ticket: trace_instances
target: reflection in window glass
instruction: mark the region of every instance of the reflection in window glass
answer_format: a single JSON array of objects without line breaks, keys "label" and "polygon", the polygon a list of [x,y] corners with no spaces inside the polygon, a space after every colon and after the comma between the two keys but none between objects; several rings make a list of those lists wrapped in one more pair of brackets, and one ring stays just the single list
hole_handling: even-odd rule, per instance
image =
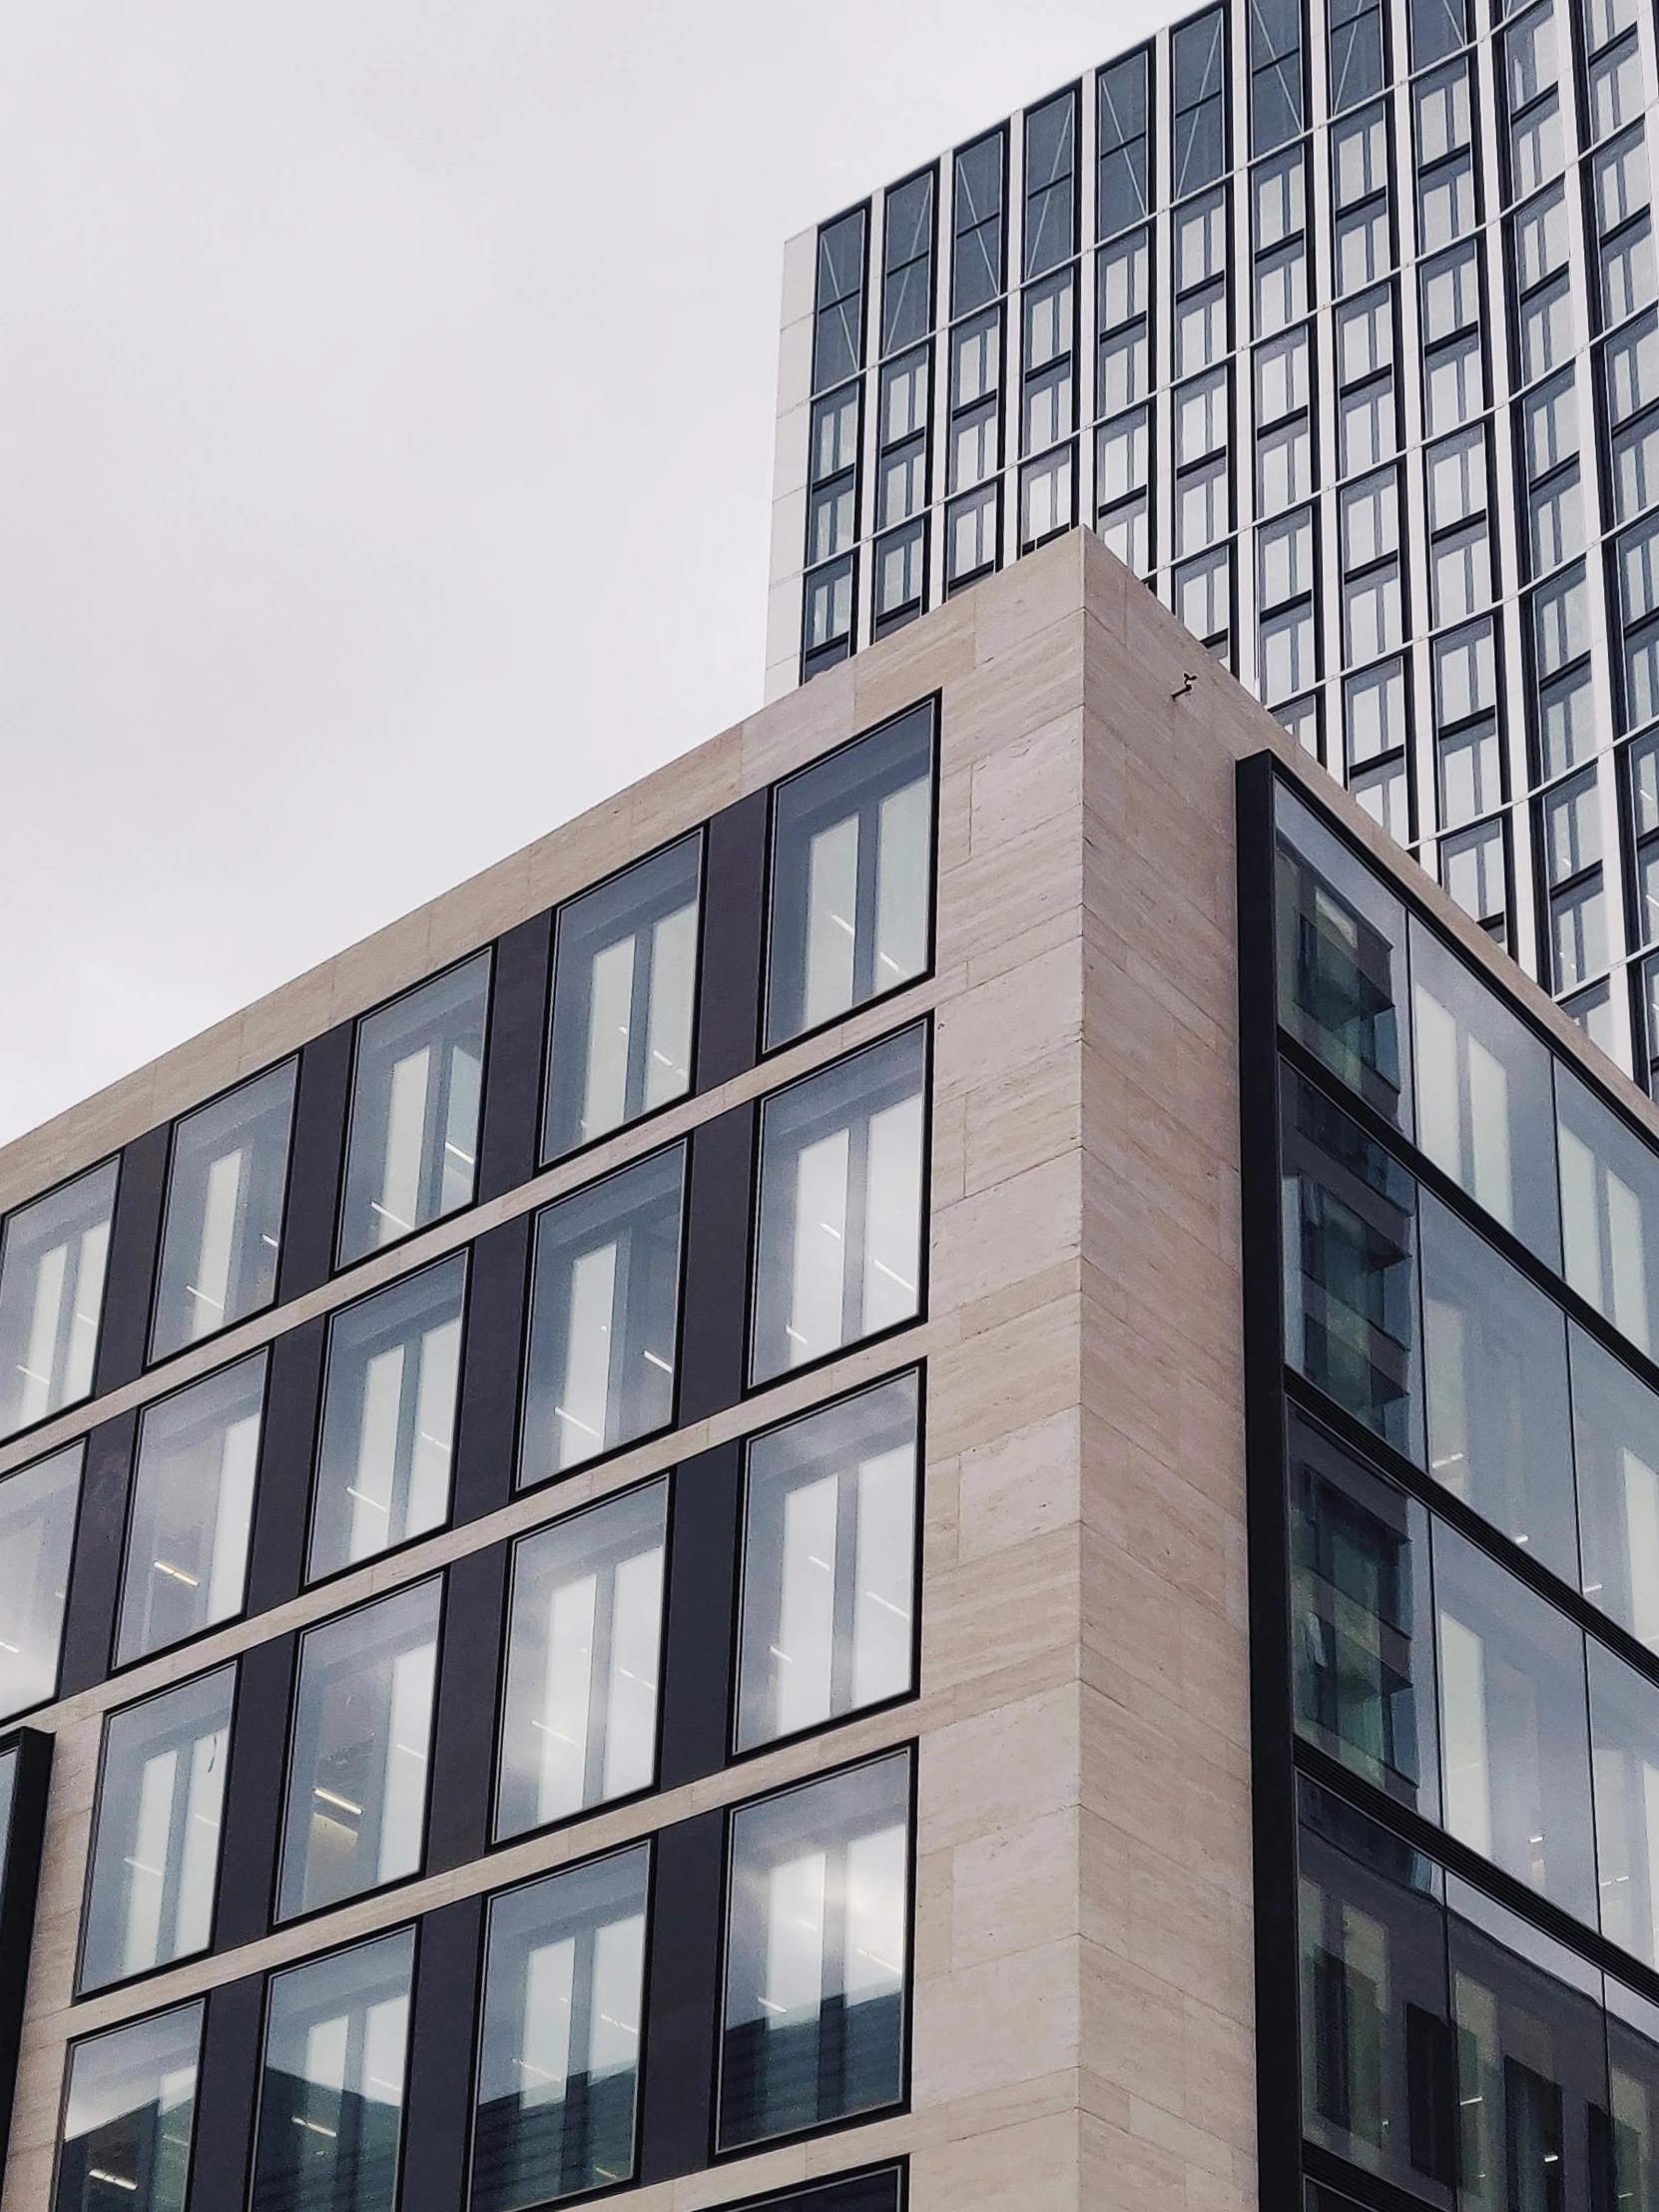
[{"label": "reflection in window glass", "polygon": [[1659,2193],[1659,2007],[1608,1977],[1605,1983],[1610,2079],[1615,2201],[1622,2207],[1648,2207]]},{"label": "reflection in window glass", "polygon": [[413,1957],[413,1933],[405,1931],[274,1976],[271,1984],[258,2127],[253,2212],[392,2212],[397,2190]]},{"label": "reflection in window glass", "polygon": [[85,1991],[206,1949],[211,1939],[236,1669],[226,1667],[113,1716],[107,1726],[91,1856],[91,1872],[80,1985]]},{"label": "reflection in window glass", "polygon": [[1564,1319],[1560,1308],[1426,1192],[1419,1201],[1429,1472],[1509,1538],[1576,1587],[1578,1561],[1573,1492]]},{"label": "reflection in window glass", "polygon": [[769,1098],[763,1106],[758,1250],[751,1379],[760,1382],[916,1316],[921,1302],[924,1031],[919,1025]]},{"label": "reflection in window glass", "polygon": [[472,2204],[478,2212],[516,2212],[627,2179],[634,2170],[639,2050],[644,1991],[648,1852],[641,1848],[498,1897],[490,1906],[472,2171]]},{"label": "reflection in window glass", "polygon": [[118,1665],[168,1646],[242,1612],[263,1415],[267,1355],[263,1351],[145,1409],[140,1425],[117,1648]]},{"label": "reflection in window glass", "polygon": [[1276,819],[1279,836],[1278,887],[1279,1018],[1286,1029],[1386,1118],[1409,1131],[1408,1039],[1400,1018],[1405,986],[1405,910],[1284,786],[1276,786]]},{"label": "reflection in window glass", "polygon": [[775,798],[767,1041],[772,1047],[917,977],[928,965],[932,892],[932,709],[924,708],[781,784]]},{"label": "reflection in window glass", "polygon": [[467,1261],[460,1255],[335,1314],[329,1328],[326,1380],[307,1573],[312,1580],[441,1526],[448,1516]]},{"label": "reflection in window glass", "polygon": [[1556,1065],[1559,1175],[1564,1269],[1567,1282],[1643,1353],[1654,1354],[1653,1319],[1659,1317],[1659,1220],[1655,1219],[1659,1166],[1642,1142],[1565,1067]]},{"label": "reflection in window glass", "polygon": [[357,1037],[347,1168],[337,1254],[342,1265],[470,1203],[474,1189],[490,960],[485,952],[362,1020]]},{"label": "reflection in window glass", "polygon": [[562,907],[558,916],[544,1157],[551,1160],[685,1094],[690,1089],[702,838],[695,834]]},{"label": "reflection in window glass", "polygon": [[434,1578],[306,1633],[301,1640],[285,1809],[278,1910],[281,1920],[329,1905],[416,1872],[422,1860],[441,1582]]},{"label": "reflection in window glass", "polygon": [[680,1279],[685,1149],[677,1146],[549,1207],[537,1220],[524,1420],[518,1481],[524,1484],[544,1479],[669,1424],[673,1416]]},{"label": "reflection in window glass", "polygon": [[198,2002],[72,2045],[54,2212],[185,2212],[187,2196],[204,2007]]},{"label": "reflection in window glass", "polygon": [[1435,936],[1412,920],[1411,956],[1418,1142],[1425,1154],[1485,1210],[1554,1268],[1559,1265],[1559,1226],[1550,1170],[1553,1141],[1549,1055],[1544,1045]]},{"label": "reflection in window glass", "polygon": [[1421,1464],[1423,1436],[1414,1283],[1415,1183],[1398,1164],[1318,1091],[1286,1071],[1283,1108],[1285,1163],[1282,1191],[1287,1363],[1394,1447]]},{"label": "reflection in window glass", "polygon": [[1591,1638],[1588,1647],[1596,1844],[1602,1934],[1648,1964],[1659,1965],[1659,1689]]},{"label": "reflection in window glass", "polygon": [[101,1320],[105,1274],[119,1163],[113,1160],[7,1218],[0,1241],[0,1437],[9,1434],[91,1394]]},{"label": "reflection in window glass", "polygon": [[0,1720],[51,1698],[56,1690],[68,1581],[78,1507],[84,1446],[78,1443],[0,1480],[0,1620],[6,1624],[0,1643]]},{"label": "reflection in window glass", "polygon": [[1569,1334],[1584,1595],[1651,1649],[1659,1651],[1659,1397],[1574,1323]]},{"label": "reflection in window glass", "polygon": [[495,1831],[499,1839],[531,1830],[652,1785],[656,1774],[667,1484],[660,1480],[576,1515],[519,1542],[514,1551],[506,1681]]},{"label": "reflection in window glass", "polygon": [[762,1436],[749,1445],[746,1488],[737,1744],[741,1751],[903,1694],[912,1686],[918,1382],[912,1374]]},{"label": "reflection in window glass", "polygon": [[718,2143],[725,2149],[895,2102],[902,2092],[909,1842],[909,1760],[902,1753],[742,1809],[733,1816]]},{"label": "reflection in window glass", "polygon": [[1445,1827],[1453,1836],[1587,1925],[1595,1925],[1595,1891],[1582,1633],[1471,1544],[1437,1523],[1434,1540]]},{"label": "reflection in window glass", "polygon": [[269,1306],[275,1299],[297,1062],[290,1061],[182,1120],[175,1131],[151,1355],[156,1360]]}]

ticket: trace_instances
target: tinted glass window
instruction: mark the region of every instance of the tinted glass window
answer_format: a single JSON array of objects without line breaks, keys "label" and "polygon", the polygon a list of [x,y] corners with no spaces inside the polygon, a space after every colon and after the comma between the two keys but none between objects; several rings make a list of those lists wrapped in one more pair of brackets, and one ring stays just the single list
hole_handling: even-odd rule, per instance
[{"label": "tinted glass window", "polygon": [[72,2045],[54,2212],[177,2212],[186,2209],[204,2007],[198,2003]]},{"label": "tinted glass window", "polygon": [[1649,1647],[1659,1651],[1659,1398],[1626,1367],[1572,1323],[1569,1334],[1584,1595]]},{"label": "tinted glass window", "polygon": [[414,1946],[413,1933],[406,1931],[275,1976],[270,1989],[253,2195],[254,2212],[389,2212],[396,2200]]},{"label": "tinted glass window", "polygon": [[157,1359],[269,1306],[276,1296],[297,1062],[291,1061],[181,1121],[175,1133],[151,1355]]},{"label": "tinted glass window", "polygon": [[119,1164],[113,1160],[7,1218],[0,1239],[0,1435],[7,1435],[91,1394],[101,1324],[105,1275]]},{"label": "tinted glass window", "polygon": [[0,1647],[0,1719],[52,1698],[56,1691],[63,1623],[80,1490],[83,1445],[77,1444],[0,1480],[0,1617],[7,1625]]}]

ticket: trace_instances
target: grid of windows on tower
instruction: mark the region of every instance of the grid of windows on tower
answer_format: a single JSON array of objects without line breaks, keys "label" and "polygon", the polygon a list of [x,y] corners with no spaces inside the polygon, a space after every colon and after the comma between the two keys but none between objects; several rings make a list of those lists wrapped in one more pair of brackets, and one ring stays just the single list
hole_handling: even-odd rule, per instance
[{"label": "grid of windows on tower", "polygon": [[1397,23],[1376,0],[1235,0],[1200,11],[819,230],[799,676],[803,681],[1076,522],[1088,525],[1597,1042],[1651,1090],[1659,1081],[1659,303],[1649,184],[1659,59],[1653,15],[1630,0],[1543,0],[1481,12],[1468,0],[1407,0]]},{"label": "grid of windows on tower", "polygon": [[[880,1004],[931,972],[937,723],[931,702],[895,718],[7,1216],[0,1241],[0,1846],[44,1784],[52,1701],[139,1669],[104,1707],[75,1963],[69,2034],[53,2212],[199,2212],[321,2205],[391,2212],[448,2104],[452,2203],[517,2212],[902,2108],[907,2094],[914,1743],[889,1725],[872,1755],[834,1732],[901,1707],[917,1693],[925,1369],[905,1333],[925,1315],[930,1036],[925,1010]],[[880,325],[899,355],[930,312],[932,202],[924,191],[883,248]],[[871,2167],[849,2137],[845,2175],[767,2201],[791,2212],[902,2212],[903,2162]],[[818,355],[831,384],[861,344],[862,229],[831,264]],[[706,886],[743,837],[755,911],[734,916]],[[744,1763],[821,1738],[808,1779],[738,1778]],[[737,1440],[674,1456],[673,1431],[724,1410]],[[732,1768],[720,1812],[655,1800]],[[712,1114],[695,1100],[750,1067],[752,1102]],[[587,1823],[631,1808],[627,1841],[588,1840]],[[265,1937],[280,1961],[252,1972],[231,1956]],[[369,1935],[330,1916],[379,1899]],[[460,1870],[439,1904],[403,1889]],[[686,2046],[687,1975],[707,2046]],[[147,1985],[194,1959],[184,1996]],[[787,1417],[761,1392],[790,1380]]]}]

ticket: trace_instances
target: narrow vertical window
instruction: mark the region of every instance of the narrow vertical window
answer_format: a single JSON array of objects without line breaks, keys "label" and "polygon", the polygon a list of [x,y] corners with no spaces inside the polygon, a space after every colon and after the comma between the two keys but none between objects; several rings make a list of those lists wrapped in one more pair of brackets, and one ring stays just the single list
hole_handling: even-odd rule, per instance
[{"label": "narrow vertical window", "polygon": [[467,1262],[460,1254],[336,1314],[330,1322],[321,1431],[314,1490],[307,1576],[315,1579],[441,1526],[448,1516],[458,1395]]},{"label": "narrow vertical window", "polygon": [[883,358],[923,338],[932,327],[932,277],[934,171],[930,169],[887,192],[884,213],[885,237],[883,264],[881,351]]},{"label": "narrow vertical window", "polygon": [[1659,1164],[1646,1146],[1584,1085],[1556,1063],[1558,1166],[1565,1280],[1639,1350],[1652,1358],[1656,1348],[1655,1326],[1659,1321]]},{"label": "narrow vertical window", "polygon": [[550,1207],[537,1218],[524,1414],[518,1479],[521,1485],[544,1479],[670,1424],[673,1416],[678,1334],[685,1149],[677,1146]]},{"label": "narrow vertical window", "polygon": [[1097,238],[1105,242],[1131,226],[1144,222],[1151,208],[1149,173],[1150,51],[1144,48],[1101,70],[1098,76],[1098,183]]},{"label": "narrow vertical window", "polygon": [[91,1394],[102,1316],[105,1275],[119,1164],[113,1160],[6,1218],[0,1241],[0,1436],[9,1435]]},{"label": "narrow vertical window", "polygon": [[1303,39],[1301,0],[1250,0],[1249,21],[1251,80],[1251,135],[1253,155],[1266,154],[1301,134],[1304,126]]},{"label": "narrow vertical window", "polygon": [[819,231],[813,388],[816,393],[845,380],[863,364],[863,297],[867,210],[859,207]]},{"label": "narrow vertical window", "polygon": [[959,316],[995,299],[1003,288],[1003,207],[1006,134],[999,129],[957,153],[954,163],[952,285],[952,313]]},{"label": "narrow vertical window", "polygon": [[1177,201],[1220,180],[1229,165],[1226,106],[1227,63],[1225,10],[1214,9],[1176,28],[1172,38],[1174,129],[1174,196]]},{"label": "narrow vertical window", "polygon": [[763,1105],[759,1221],[751,1382],[764,1381],[914,1317],[920,1311],[924,1216],[922,1187],[925,1089],[925,1031],[917,1025],[769,1099]]},{"label": "narrow vertical window", "polygon": [[490,1905],[472,2167],[472,2204],[478,2212],[521,2212],[628,2179],[634,2172],[640,2036],[645,1992],[645,1936],[649,1855],[644,1847],[496,1898]]},{"label": "narrow vertical window", "polygon": [[228,1666],[113,1716],[107,1724],[91,1854],[91,1872],[79,1987],[84,1992],[204,1950],[210,1945],[220,1860],[221,1824],[236,1673]]},{"label": "narrow vertical window", "polygon": [[922,975],[931,953],[933,737],[930,711],[924,708],[781,784],[775,797],[767,1023],[769,1049]]},{"label": "narrow vertical window", "polygon": [[1582,1586],[1585,1596],[1651,1650],[1659,1652],[1659,1396],[1574,1322],[1569,1327],[1576,1476],[1582,1561]]},{"label": "narrow vertical window", "polygon": [[84,1445],[78,1443],[0,1480],[0,1621],[6,1624],[0,1639],[0,1721],[50,1699],[56,1693],[66,1599],[79,1499]]},{"label": "narrow vertical window", "polygon": [[277,1918],[315,1911],[419,1871],[423,1854],[441,1583],[435,1578],[306,1633],[301,1640],[288,1772]]},{"label": "narrow vertical window", "polygon": [[486,952],[401,998],[360,1023],[357,1039],[349,1145],[338,1259],[344,1265],[470,1203],[474,1191],[490,961]]},{"label": "narrow vertical window", "polygon": [[146,1408],[140,1423],[116,1656],[118,1665],[167,1647],[242,1612],[263,1415],[267,1355],[263,1352]]},{"label": "narrow vertical window", "polygon": [[498,1840],[523,1833],[653,1785],[656,1773],[667,1502],[667,1482],[656,1482],[557,1523],[515,1546],[495,1828]]},{"label": "narrow vertical window", "polygon": [[253,2212],[390,2212],[397,2199],[414,1949],[413,1931],[402,1932],[274,1976],[270,1987],[252,2200]]},{"label": "narrow vertical window", "polygon": [[181,1121],[174,1135],[151,1358],[156,1360],[272,1305],[276,1292],[297,1063],[290,1061]]},{"label": "narrow vertical window", "polygon": [[58,2212],[186,2212],[204,2010],[199,2002],[72,2045],[54,2204]]},{"label": "narrow vertical window", "polygon": [[551,1161],[686,1094],[691,1087],[702,854],[701,834],[694,834],[613,880],[567,903],[558,914],[548,1086],[542,1156]]},{"label": "narrow vertical window", "polygon": [[912,1374],[753,1440],[747,1453],[737,1746],[743,1751],[904,1694],[913,1686],[918,1378]]},{"label": "narrow vertical window", "polygon": [[895,2103],[903,2092],[909,1870],[909,1759],[900,1753],[740,1810],[733,1817],[718,2141],[724,2150]]},{"label": "narrow vertical window", "polygon": [[1024,275],[1028,280],[1044,275],[1068,261],[1076,248],[1076,147],[1077,95],[1073,88],[1025,115]]},{"label": "narrow vertical window", "polygon": [[1592,1638],[1588,1642],[1589,1681],[1600,1923],[1603,1935],[1651,1967],[1659,1964],[1659,1697],[1649,1682]]}]

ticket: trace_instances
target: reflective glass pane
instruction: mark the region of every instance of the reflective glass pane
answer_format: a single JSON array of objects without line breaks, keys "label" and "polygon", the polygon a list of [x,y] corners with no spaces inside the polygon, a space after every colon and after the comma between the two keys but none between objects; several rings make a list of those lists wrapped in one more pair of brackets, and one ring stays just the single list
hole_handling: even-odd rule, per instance
[{"label": "reflective glass pane", "polygon": [[1569,1333],[1584,1595],[1649,1647],[1659,1652],[1659,1398],[1626,1367],[1572,1323]]},{"label": "reflective glass pane", "polygon": [[1659,1162],[1641,1140],[1560,1063],[1556,1069],[1559,1174],[1564,1272],[1568,1283],[1642,1352],[1652,1356],[1656,1350],[1654,1324],[1659,1321]]},{"label": "reflective glass pane", "polygon": [[515,1546],[495,1830],[500,1839],[537,1828],[653,1785],[656,1773],[668,1483],[658,1481],[560,1521]]},{"label": "reflective glass pane", "polygon": [[102,1314],[104,1283],[119,1164],[113,1160],[7,1218],[0,1241],[0,1437],[17,1431],[91,1394]]},{"label": "reflective glass pane", "polygon": [[1659,1965],[1659,1689],[1592,1638],[1588,1640],[1590,1710],[1596,1841],[1602,1934],[1649,1965]]},{"label": "reflective glass pane", "polygon": [[1649,2212],[1659,2198],[1659,2007],[1608,1977],[1605,1987],[1608,2013],[1609,2098],[1613,2143],[1613,2182],[1616,2204],[1633,2212]]},{"label": "reflective glass pane", "polygon": [[175,1133],[151,1352],[155,1360],[269,1306],[275,1300],[297,1063],[290,1061],[181,1121]]},{"label": "reflective glass pane", "polygon": [[57,2212],[186,2212],[204,2007],[197,2003],[73,2045],[55,2199]]},{"label": "reflective glass pane", "polygon": [[56,1692],[66,1597],[78,1506],[84,1445],[77,1444],[0,1480],[0,1719],[50,1699]]},{"label": "reflective glass pane", "polygon": [[543,1157],[551,1160],[687,1093],[691,1078],[702,853],[701,834],[695,834],[560,909],[557,926],[552,1021]]}]

